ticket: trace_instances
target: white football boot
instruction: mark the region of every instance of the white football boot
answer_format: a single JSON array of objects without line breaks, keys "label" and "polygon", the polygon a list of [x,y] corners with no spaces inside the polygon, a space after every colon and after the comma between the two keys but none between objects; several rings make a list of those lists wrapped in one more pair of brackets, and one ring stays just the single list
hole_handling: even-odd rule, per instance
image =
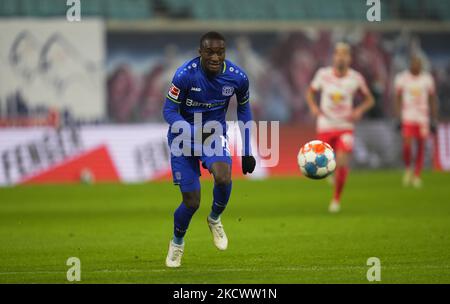
[{"label": "white football boot", "polygon": [[403,185],[404,187],[408,187],[411,184],[413,176],[412,171],[411,169],[406,169],[403,177]]},{"label": "white football boot", "polygon": [[169,245],[169,249],[168,254],[166,258],[166,266],[172,268],[176,268],[181,266],[181,260],[183,255],[184,249],[184,243],[181,245],[176,244],[171,240]]},{"label": "white football boot", "polygon": [[422,181],[420,177],[418,176],[414,176],[412,180],[412,185],[416,188],[421,188],[422,186]]},{"label": "white football boot", "polygon": [[220,218],[219,219],[215,221],[208,216],[207,221],[209,228],[212,233],[215,246],[220,250],[226,250],[228,245],[228,240],[222,225]]},{"label": "white football boot", "polygon": [[331,213],[337,213],[339,212],[341,207],[339,202],[333,199],[330,204],[328,210]]},{"label": "white football boot", "polygon": [[334,174],[330,174],[326,179],[328,184],[331,186],[334,186],[335,184],[335,176]]}]

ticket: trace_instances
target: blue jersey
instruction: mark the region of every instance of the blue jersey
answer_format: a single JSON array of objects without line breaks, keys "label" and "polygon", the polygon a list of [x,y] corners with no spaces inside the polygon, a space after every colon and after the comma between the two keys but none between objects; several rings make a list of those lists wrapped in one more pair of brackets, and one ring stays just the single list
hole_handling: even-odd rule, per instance
[{"label": "blue jersey", "polygon": [[[163,112],[164,119],[171,125],[175,122],[183,119],[193,125],[194,123],[194,113],[202,112],[202,123],[204,124],[209,121],[217,121],[222,124],[224,132],[226,132],[226,124],[225,117],[231,97],[235,94],[238,103],[237,112],[238,120],[245,124],[252,119],[249,103],[249,82],[247,76],[241,68],[226,59],[223,65],[222,72],[213,76],[207,75],[201,66],[200,57],[188,61],[178,68],[173,78],[172,83],[167,94]],[[244,144],[245,150],[245,155],[250,154],[250,143],[249,136],[243,136],[247,140]],[[177,134],[171,133],[169,126],[168,138],[170,142]]]}]

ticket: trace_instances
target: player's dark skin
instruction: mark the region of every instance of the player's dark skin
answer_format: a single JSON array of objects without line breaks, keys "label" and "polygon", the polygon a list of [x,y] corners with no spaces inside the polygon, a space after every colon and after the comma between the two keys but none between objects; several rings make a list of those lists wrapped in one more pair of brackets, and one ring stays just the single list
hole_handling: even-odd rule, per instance
[{"label": "player's dark skin", "polygon": [[226,49],[224,41],[216,39],[205,39],[199,49],[200,58],[202,67],[205,72],[212,77],[218,74],[222,71],[224,60],[225,62],[225,53]]},{"label": "player's dark skin", "polygon": [[[202,67],[207,74],[211,77],[213,77],[222,71],[225,58],[225,41],[214,39],[205,39],[199,49],[200,58]],[[231,167],[228,163],[222,162],[216,162],[211,165],[210,171],[214,178],[215,185],[228,185],[231,181]],[[200,204],[201,193],[199,189],[198,191],[186,192],[182,192],[183,202],[187,207],[197,209]]]}]

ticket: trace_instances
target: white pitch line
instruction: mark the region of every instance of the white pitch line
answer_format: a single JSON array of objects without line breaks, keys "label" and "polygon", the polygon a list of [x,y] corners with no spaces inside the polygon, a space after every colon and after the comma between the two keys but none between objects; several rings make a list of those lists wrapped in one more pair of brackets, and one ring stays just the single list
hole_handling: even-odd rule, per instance
[{"label": "white pitch line", "polygon": [[[274,268],[270,269],[272,271],[324,271],[337,270],[360,269],[367,269],[367,266],[311,266],[300,267]],[[118,269],[106,269],[102,270],[96,270],[88,271],[84,270],[83,273],[151,273],[172,272],[177,270],[169,269],[130,269],[126,270]],[[265,272],[269,269],[248,268],[229,268],[209,269],[199,270],[188,268],[190,269],[185,269],[181,268],[180,271],[187,270],[190,272],[206,273],[225,272]],[[382,266],[383,269],[401,269],[405,268],[422,269],[449,269],[450,265],[398,265],[392,266]],[[62,271],[11,271],[9,272],[0,272],[0,275],[9,275],[32,274],[66,274]]]}]

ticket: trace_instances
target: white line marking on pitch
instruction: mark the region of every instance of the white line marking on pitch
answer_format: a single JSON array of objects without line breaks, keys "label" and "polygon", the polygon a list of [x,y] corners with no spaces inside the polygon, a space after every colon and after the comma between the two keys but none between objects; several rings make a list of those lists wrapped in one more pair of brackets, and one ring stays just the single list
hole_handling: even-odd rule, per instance
[{"label": "white line marking on pitch", "polygon": [[[366,269],[366,266],[314,266],[304,267],[300,266],[298,267],[276,268],[269,269],[272,271],[305,271],[309,270],[318,271],[341,270],[356,269]],[[174,270],[164,269],[130,269],[126,270],[118,269],[106,269],[102,270],[94,270],[88,271],[84,270],[83,273],[150,273],[171,272]],[[211,269],[198,270],[189,268],[190,269],[179,269],[182,270],[187,270],[190,272],[199,272],[201,273],[210,272],[264,272],[268,269],[246,268],[233,268]],[[8,275],[31,274],[64,274],[64,271],[11,271],[9,272],[0,272],[0,275]],[[450,265],[414,265],[413,268],[420,269],[449,269]],[[400,269],[407,266],[394,265],[396,266],[383,266],[384,269]],[[412,265],[409,265],[410,268]]]}]

